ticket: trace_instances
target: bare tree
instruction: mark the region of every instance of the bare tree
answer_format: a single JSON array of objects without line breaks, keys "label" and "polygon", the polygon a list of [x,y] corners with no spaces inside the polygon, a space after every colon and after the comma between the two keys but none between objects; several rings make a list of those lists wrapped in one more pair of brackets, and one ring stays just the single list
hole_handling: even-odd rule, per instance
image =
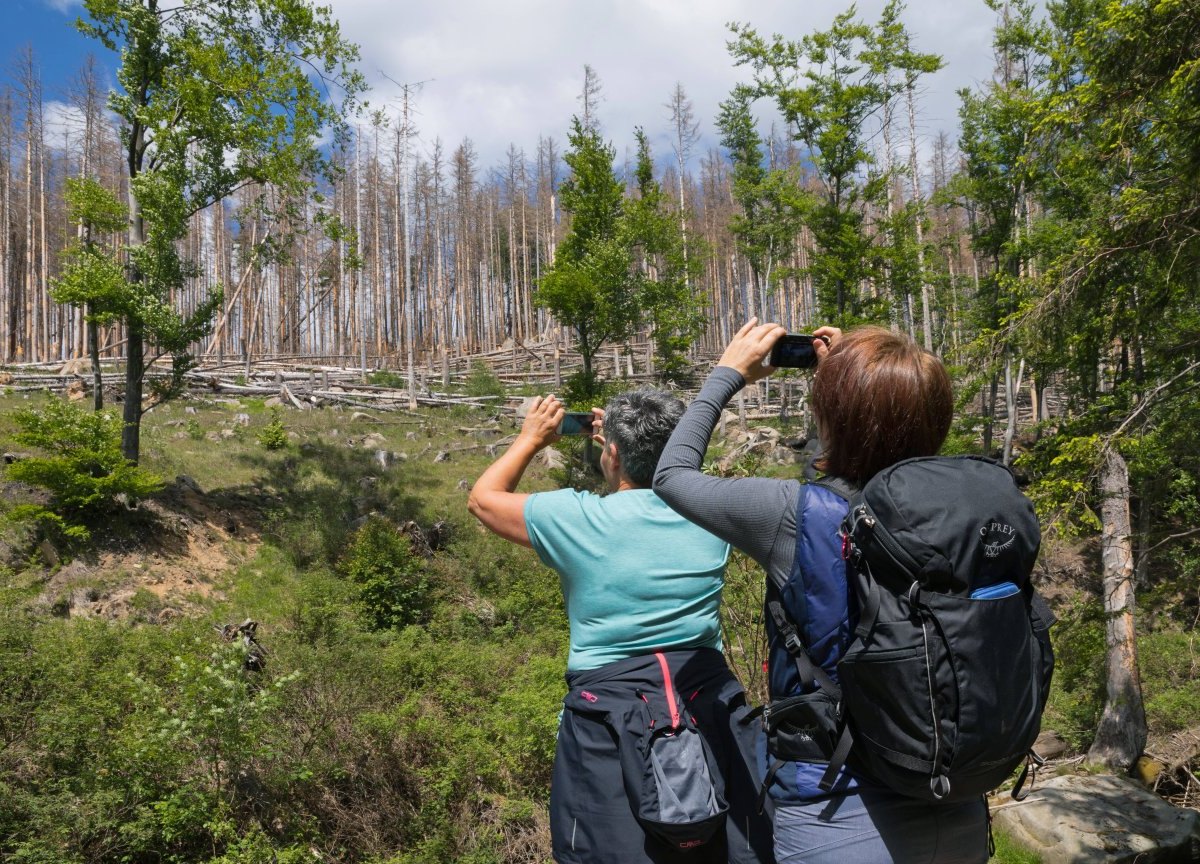
[{"label": "bare tree", "polygon": [[1113,445],[1106,449],[1101,469],[1103,594],[1106,620],[1107,670],[1105,708],[1086,761],[1123,773],[1129,770],[1144,748],[1147,738],[1147,727],[1138,668],[1134,615],[1134,576],[1129,477],[1126,462]]},{"label": "bare tree", "polygon": [[599,125],[598,118],[596,113],[599,103],[603,99],[602,92],[602,86],[598,75],[590,64],[584,64],[584,79],[579,99],[581,107],[581,123],[587,129],[596,129]]},{"label": "bare tree", "polygon": [[691,277],[686,267],[689,258],[688,229],[687,220],[689,209],[685,191],[685,176],[687,172],[687,163],[692,149],[699,139],[699,122],[695,119],[693,103],[687,96],[682,84],[677,82],[669,100],[665,107],[669,109],[672,128],[672,148],[676,157],[678,173],[678,191],[680,226],[683,239],[683,250],[685,265],[685,279],[688,287],[691,288]]}]

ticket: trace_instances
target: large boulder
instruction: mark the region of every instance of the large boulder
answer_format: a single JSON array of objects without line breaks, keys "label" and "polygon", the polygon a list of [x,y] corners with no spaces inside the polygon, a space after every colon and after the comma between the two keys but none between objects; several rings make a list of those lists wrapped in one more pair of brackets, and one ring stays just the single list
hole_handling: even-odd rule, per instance
[{"label": "large boulder", "polygon": [[1132,780],[1106,775],[1069,775],[1038,782],[1025,802],[1002,802],[993,809],[993,824],[1019,844],[1037,853],[1044,864],[1190,864],[1200,861],[1200,811],[1174,807]]}]

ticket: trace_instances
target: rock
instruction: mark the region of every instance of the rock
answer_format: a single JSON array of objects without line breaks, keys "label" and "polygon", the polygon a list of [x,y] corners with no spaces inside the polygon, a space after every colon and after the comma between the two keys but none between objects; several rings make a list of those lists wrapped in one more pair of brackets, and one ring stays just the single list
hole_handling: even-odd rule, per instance
[{"label": "rock", "polygon": [[351,414],[350,420],[353,421],[362,420],[370,422],[379,422],[377,418],[364,412],[356,411]]},{"label": "rock", "polygon": [[435,463],[439,463],[446,462],[450,461],[450,455],[448,451],[443,450],[438,452],[435,456],[433,460]]},{"label": "rock", "polygon": [[379,449],[374,452],[374,460],[381,468],[386,469],[391,461],[391,454],[388,450]]},{"label": "rock", "polygon": [[783,465],[791,465],[800,463],[806,461],[805,455],[794,450],[786,446],[778,446],[772,450],[769,458],[774,464]]},{"label": "rock", "polygon": [[468,492],[472,489],[472,484],[465,479],[460,479],[456,485],[459,491],[464,491]]},{"label": "rock", "polygon": [[408,431],[406,434],[406,440],[413,441],[418,440],[418,434],[414,431]]},{"label": "rock", "polygon": [[543,465],[549,469],[562,469],[566,467],[567,461],[563,454],[558,450],[552,447],[547,447],[542,450],[540,454]]},{"label": "rock", "polygon": [[386,444],[386,439],[380,433],[374,432],[365,436],[361,441],[361,445],[365,448],[371,449],[380,447],[382,445]]},{"label": "rock", "polygon": [[0,371],[0,386],[6,386],[10,385],[15,381],[12,373]]},{"label": "rock", "polygon": [[197,408],[190,406],[186,406],[184,410],[186,414],[193,415],[197,414]]},{"label": "rock", "polygon": [[408,461],[408,454],[405,452],[397,451],[393,451],[391,454],[392,459],[399,462]]},{"label": "rock", "polygon": [[[205,434],[206,440],[213,441],[219,441],[222,436],[215,431],[210,431]],[[229,430],[223,430],[226,431],[231,431]]]},{"label": "rock", "polygon": [[179,418],[173,420],[169,420],[161,424],[165,427],[177,427],[184,426],[187,422]]},{"label": "rock", "polygon": [[234,423],[241,426],[249,426],[250,422],[250,415],[244,412],[235,414],[233,418]]},{"label": "rock", "polygon": [[189,438],[190,434],[186,431],[177,431],[171,436],[172,440],[185,440]]},{"label": "rock", "polygon": [[278,396],[274,396],[267,398],[264,402],[264,406],[269,408],[282,407],[283,405],[283,400]]},{"label": "rock", "polygon": [[82,381],[74,380],[68,386],[66,391],[69,401],[79,401],[85,398],[86,394],[86,387]]},{"label": "rock", "polygon": [[1039,735],[1032,748],[1035,753],[1047,760],[1057,759],[1070,751],[1070,744],[1066,741],[1053,730],[1043,730]]},{"label": "rock", "polygon": [[1026,801],[1001,803],[993,809],[993,823],[1016,842],[1040,855],[1043,864],[1170,864],[1200,860],[1200,811],[1174,807],[1132,780],[1108,775],[1067,775],[1036,783]]},{"label": "rock", "polygon": [[219,438],[226,440],[234,438],[236,436],[236,432],[231,429],[222,429],[219,433]]}]

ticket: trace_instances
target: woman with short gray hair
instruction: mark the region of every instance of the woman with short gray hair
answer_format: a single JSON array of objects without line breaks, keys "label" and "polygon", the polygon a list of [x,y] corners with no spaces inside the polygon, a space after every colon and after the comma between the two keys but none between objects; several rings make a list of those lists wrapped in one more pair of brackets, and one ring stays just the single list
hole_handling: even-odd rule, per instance
[{"label": "woman with short gray hair", "polygon": [[[752,812],[755,786],[739,745],[750,751],[754,742],[742,740],[754,725],[736,722],[747,710],[743,692],[721,654],[719,607],[729,545],[670,510],[649,487],[660,456],[685,407],[667,392],[645,389],[614,396],[605,409],[593,409],[594,441],[601,446],[600,467],[610,493],[603,496],[567,489],[527,495],[514,491],[535,454],[558,439],[565,409],[555,396],[534,399],[515,442],[483,474],[472,488],[468,508],[488,529],[511,542],[533,548],[544,563],[558,572],[570,626],[566,697],[557,740],[550,808],[553,855],[560,864],[673,862],[683,855],[690,864],[768,861],[771,856],[770,824]],[[671,764],[650,759],[652,750],[687,738],[692,745],[674,750],[677,786],[670,786]],[[644,782],[667,784],[644,799],[637,793]],[[694,806],[700,813],[681,818],[677,813]],[[663,811],[646,814],[650,805]]]}]

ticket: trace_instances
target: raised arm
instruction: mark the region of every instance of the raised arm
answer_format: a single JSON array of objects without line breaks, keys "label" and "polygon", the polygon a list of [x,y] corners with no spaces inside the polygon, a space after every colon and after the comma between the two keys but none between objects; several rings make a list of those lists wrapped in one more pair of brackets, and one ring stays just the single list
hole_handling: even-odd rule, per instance
[{"label": "raised arm", "polygon": [[658,465],[653,484],[654,491],[681,515],[750,555],[761,565],[767,568],[784,520],[795,507],[799,482],[757,478],[715,478],[700,472],[709,440],[726,402],[749,381],[756,380],[773,371],[761,363],[784,330],[776,324],[760,325],[753,319],[737,335],[672,434]]},{"label": "raised arm", "polygon": [[487,528],[507,540],[527,547],[531,546],[526,527],[524,513],[527,496],[514,491],[531,461],[541,449],[558,440],[557,430],[565,412],[561,403],[553,395],[546,397],[537,397],[528,411],[517,439],[479,478],[473,485],[468,502],[469,511]]}]

